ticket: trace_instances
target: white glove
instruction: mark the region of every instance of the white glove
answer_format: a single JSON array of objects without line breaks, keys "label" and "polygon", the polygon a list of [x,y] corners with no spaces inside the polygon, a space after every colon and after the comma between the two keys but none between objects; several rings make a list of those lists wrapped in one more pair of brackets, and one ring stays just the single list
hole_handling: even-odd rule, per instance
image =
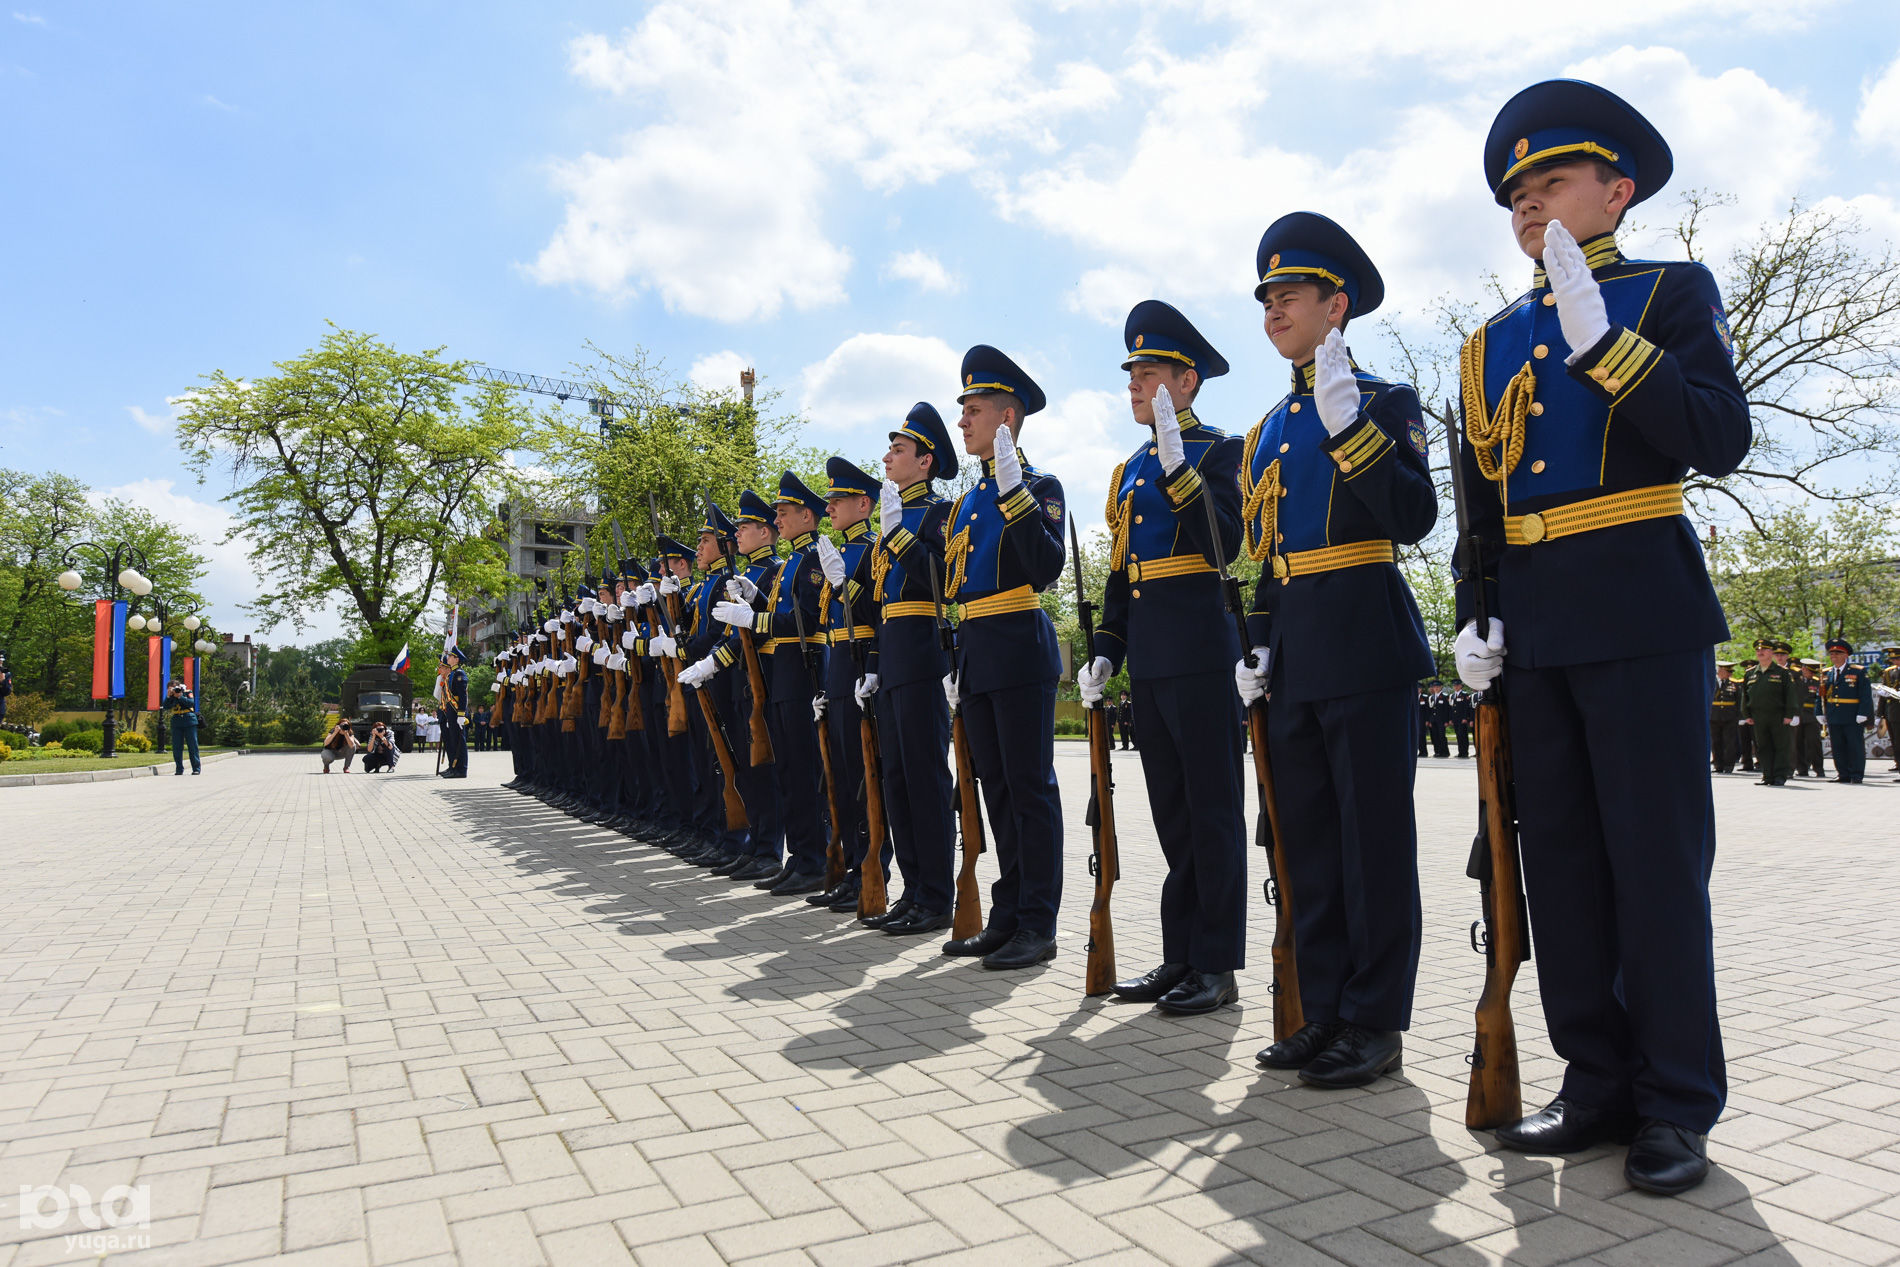
[{"label": "white glove", "polygon": [[1864,715],[1856,715],[1856,723],[1864,726],[1868,721],[1868,717]]},{"label": "white glove", "polygon": [[679,679],[682,686],[696,687],[713,676],[718,670],[718,662],[709,655],[680,672]]},{"label": "white glove", "polygon": [[604,665],[608,658],[609,650],[607,646],[603,644],[593,648],[591,655],[594,662],[598,665]]},{"label": "white glove", "polygon": [[1787,724],[1791,727],[1796,727],[1799,723],[1799,717],[1791,717],[1787,719]]},{"label": "white glove", "polygon": [[1360,386],[1352,369],[1348,352],[1340,331],[1334,328],[1316,350],[1315,373],[1315,403],[1322,423],[1330,436],[1337,436],[1357,421],[1360,410]]},{"label": "white glove", "polygon": [[589,651],[594,645],[592,638],[586,634],[582,634],[576,641],[576,650],[583,653]]},{"label": "white glove", "polygon": [[567,625],[573,623],[574,619],[574,613],[570,610],[564,610],[560,613],[559,622],[562,625]]},{"label": "white glove", "polygon": [[758,613],[747,603],[726,601],[713,605],[712,613],[715,619],[734,627],[750,629]]},{"label": "white glove", "polygon": [[642,606],[654,603],[657,598],[657,591],[652,583],[648,582],[640,584],[633,592],[634,606]]},{"label": "white glove", "polygon": [[1268,688],[1270,648],[1257,646],[1252,649],[1255,663],[1251,667],[1244,658],[1235,664],[1235,685],[1244,705],[1251,705],[1266,696]]},{"label": "white glove", "polygon": [[956,673],[945,674],[942,680],[945,693],[950,709],[954,712],[958,708],[960,700],[960,694]]},{"label": "white glove", "polygon": [[662,578],[658,586],[658,592],[663,595],[670,595],[678,593],[681,588],[677,577],[668,574]]},{"label": "white glove", "polygon": [[1099,707],[1112,671],[1111,663],[1106,657],[1096,656],[1077,672],[1077,682],[1085,708]]},{"label": "white glove", "polygon": [[1170,394],[1164,384],[1158,386],[1151,403],[1155,423],[1154,430],[1157,454],[1164,472],[1171,476],[1182,468],[1186,460],[1178,422]]},{"label": "white glove", "polygon": [[813,696],[812,707],[814,725],[823,725],[828,700],[825,695],[821,693]]},{"label": "white glove", "polygon": [[636,631],[630,629],[623,632],[620,639],[621,646],[627,650],[631,650],[635,649],[639,637]]},{"label": "white glove", "polygon": [[1558,219],[1546,225],[1543,263],[1556,304],[1561,333],[1572,350],[1565,360],[1569,365],[1600,341],[1610,328],[1602,293],[1576,240]]},{"label": "white glove", "polygon": [[624,653],[616,651],[607,658],[606,667],[612,670],[624,670],[628,660]]},{"label": "white glove", "polygon": [[1483,691],[1501,673],[1506,652],[1502,623],[1497,617],[1491,617],[1488,638],[1480,639],[1476,631],[1475,620],[1467,622],[1455,639],[1454,654],[1458,675],[1465,685],[1476,691]]},{"label": "white glove", "polygon": [[755,599],[760,591],[755,582],[745,575],[736,575],[729,579],[726,586],[728,597],[735,601],[749,603]]},{"label": "white glove", "polygon": [[627,618],[627,609],[616,604],[609,603],[607,607],[607,619],[617,624]]},{"label": "white glove", "polygon": [[859,679],[854,689],[854,695],[861,709],[869,707],[869,702],[879,689],[879,674],[871,673]]},{"label": "white glove", "polygon": [[998,498],[1008,495],[1023,483],[1022,465],[1013,440],[1013,435],[1007,426],[999,426],[994,439],[994,459]]},{"label": "white glove", "polygon": [[844,586],[846,575],[846,568],[841,554],[833,543],[826,536],[817,536],[815,550],[823,574],[827,582],[836,590]]},{"label": "white glove", "polygon": [[550,634],[554,633],[558,629],[560,621],[556,618],[550,618],[544,622],[543,629],[545,633]]},{"label": "white glove", "polygon": [[677,657],[678,653],[676,640],[663,632],[656,634],[648,640],[649,653],[655,656],[664,657]]},{"label": "white glove", "polygon": [[893,482],[887,479],[881,482],[880,493],[880,521],[882,533],[889,534],[900,525],[903,506],[901,492]]}]

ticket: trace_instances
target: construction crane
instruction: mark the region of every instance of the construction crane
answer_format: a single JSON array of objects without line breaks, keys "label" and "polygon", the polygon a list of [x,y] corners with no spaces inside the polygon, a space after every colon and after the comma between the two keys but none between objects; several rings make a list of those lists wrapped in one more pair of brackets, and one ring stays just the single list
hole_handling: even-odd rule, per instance
[{"label": "construction crane", "polygon": [[615,417],[616,402],[611,397],[596,395],[596,389],[584,384],[537,375],[496,369],[475,363],[468,370],[469,377],[475,381],[492,382],[519,389],[551,396],[564,403],[572,398],[584,400],[590,413],[597,417],[602,435],[606,436]]}]

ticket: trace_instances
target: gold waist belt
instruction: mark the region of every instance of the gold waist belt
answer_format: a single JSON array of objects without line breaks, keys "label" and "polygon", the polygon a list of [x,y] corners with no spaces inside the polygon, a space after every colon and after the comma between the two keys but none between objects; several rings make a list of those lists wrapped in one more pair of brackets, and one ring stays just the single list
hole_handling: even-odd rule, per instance
[{"label": "gold waist belt", "polygon": [[[888,602],[883,605],[882,614],[885,619],[904,617],[924,617],[935,618],[937,610],[933,602],[907,601],[905,602]],[[954,613],[955,609],[954,605],[946,604],[945,609],[946,617]]]},{"label": "gold waist belt", "polygon": [[757,642],[755,649],[758,654],[773,654],[781,642],[790,641],[795,643],[796,639],[768,638]]},{"label": "gold waist belt", "polygon": [[1177,556],[1147,561],[1129,561],[1126,570],[1130,583],[1203,573],[1211,573],[1217,570],[1200,555]]},{"label": "gold waist belt", "polygon": [[1682,487],[1679,483],[1641,488],[1598,497],[1521,516],[1505,515],[1505,538],[1509,545],[1525,545],[1639,521],[1680,516],[1685,509]]},{"label": "gold waist belt", "polygon": [[1274,556],[1272,560],[1272,574],[1283,580],[1297,576],[1325,572],[1363,565],[1395,562],[1396,548],[1389,539],[1353,543]]},{"label": "gold waist belt", "polygon": [[859,640],[869,640],[875,637],[876,630],[873,626],[863,625],[847,629],[841,628],[829,630],[828,641],[833,645],[844,644]]},{"label": "gold waist belt", "polygon": [[1033,587],[1025,585],[982,598],[964,601],[962,605],[964,621],[1037,609],[1040,607],[1039,597]]}]

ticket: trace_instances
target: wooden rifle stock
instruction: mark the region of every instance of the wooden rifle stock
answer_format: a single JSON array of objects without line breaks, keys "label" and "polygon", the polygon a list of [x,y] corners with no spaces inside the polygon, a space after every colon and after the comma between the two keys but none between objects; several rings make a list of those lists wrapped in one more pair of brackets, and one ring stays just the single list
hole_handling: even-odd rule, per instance
[{"label": "wooden rifle stock", "polygon": [[695,690],[722,775],[727,829],[732,830],[743,830],[751,826],[743,801],[737,788],[736,760],[724,733],[713,701],[704,689]]},{"label": "wooden rifle stock", "polygon": [[629,654],[627,658],[628,688],[625,694],[626,730],[631,731],[645,731],[645,720],[640,691],[644,676],[639,659],[636,655]]},{"label": "wooden rifle stock", "polygon": [[763,672],[750,630],[741,628],[737,632],[743,654],[751,696],[749,762],[755,767],[774,763],[775,758],[766,719],[767,698]]},{"label": "wooden rifle stock", "polygon": [[1260,811],[1256,827],[1256,841],[1263,849],[1270,872],[1264,886],[1266,900],[1275,910],[1275,925],[1271,951],[1273,967],[1273,1013],[1275,1041],[1284,1040],[1305,1026],[1296,959],[1292,902],[1287,880],[1287,863],[1277,810],[1277,801],[1268,748],[1265,704],[1258,701],[1247,708],[1247,723],[1252,746]]},{"label": "wooden rifle stock", "polygon": [[1091,774],[1091,795],[1087,820],[1093,831],[1095,848],[1089,864],[1096,883],[1090,910],[1085,981],[1085,993],[1092,997],[1110,992],[1115,982],[1116,968],[1110,905],[1113,887],[1120,871],[1113,802],[1110,734],[1105,709],[1087,708]]},{"label": "wooden rifle stock", "polygon": [[861,710],[860,735],[865,775],[867,837],[867,850],[861,869],[858,913],[861,918],[885,913],[888,908],[887,880],[884,869],[882,851],[887,829],[881,774],[881,760],[876,723],[870,707]]},{"label": "wooden rifle stock", "polygon": [[962,845],[961,865],[956,886],[956,900],[952,936],[957,939],[973,938],[983,930],[984,918],[977,876],[977,860],[986,847],[977,775],[960,706],[952,715],[952,732],[957,778],[958,815]]},{"label": "wooden rifle stock", "polygon": [[1529,958],[1527,910],[1521,880],[1507,720],[1496,685],[1480,694],[1476,707],[1477,753],[1481,820],[1466,873],[1480,882],[1483,919],[1471,926],[1472,945],[1486,955],[1485,982],[1475,1011],[1475,1034],[1465,1120],[1469,1128],[1494,1128],[1522,1118],[1519,1063],[1510,998],[1520,964]]},{"label": "wooden rifle stock", "polygon": [[626,735],[625,700],[627,676],[624,669],[610,672],[602,706],[603,717],[607,719],[607,736],[609,740],[623,740]]},{"label": "wooden rifle stock", "polygon": [[816,729],[822,768],[823,783],[827,804],[830,831],[827,846],[826,885],[828,889],[842,881],[847,870],[843,846],[843,825],[830,734],[828,717],[819,720]]},{"label": "wooden rifle stock", "polygon": [[[668,714],[667,733],[670,738],[685,734],[688,728],[688,716],[682,688],[678,680],[679,662],[675,657],[661,657],[662,670],[666,680],[668,697]],[[670,592],[664,596],[672,635],[677,640],[681,626],[678,595]]]}]

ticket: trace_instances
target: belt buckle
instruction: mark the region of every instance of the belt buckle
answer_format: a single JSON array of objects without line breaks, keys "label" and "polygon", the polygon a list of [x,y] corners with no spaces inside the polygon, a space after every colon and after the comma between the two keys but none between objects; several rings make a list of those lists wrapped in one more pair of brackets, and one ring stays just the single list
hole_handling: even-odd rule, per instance
[{"label": "belt buckle", "polygon": [[1520,525],[1520,533],[1527,544],[1534,544],[1544,539],[1545,535],[1545,524],[1541,514],[1533,512],[1522,517]]}]

